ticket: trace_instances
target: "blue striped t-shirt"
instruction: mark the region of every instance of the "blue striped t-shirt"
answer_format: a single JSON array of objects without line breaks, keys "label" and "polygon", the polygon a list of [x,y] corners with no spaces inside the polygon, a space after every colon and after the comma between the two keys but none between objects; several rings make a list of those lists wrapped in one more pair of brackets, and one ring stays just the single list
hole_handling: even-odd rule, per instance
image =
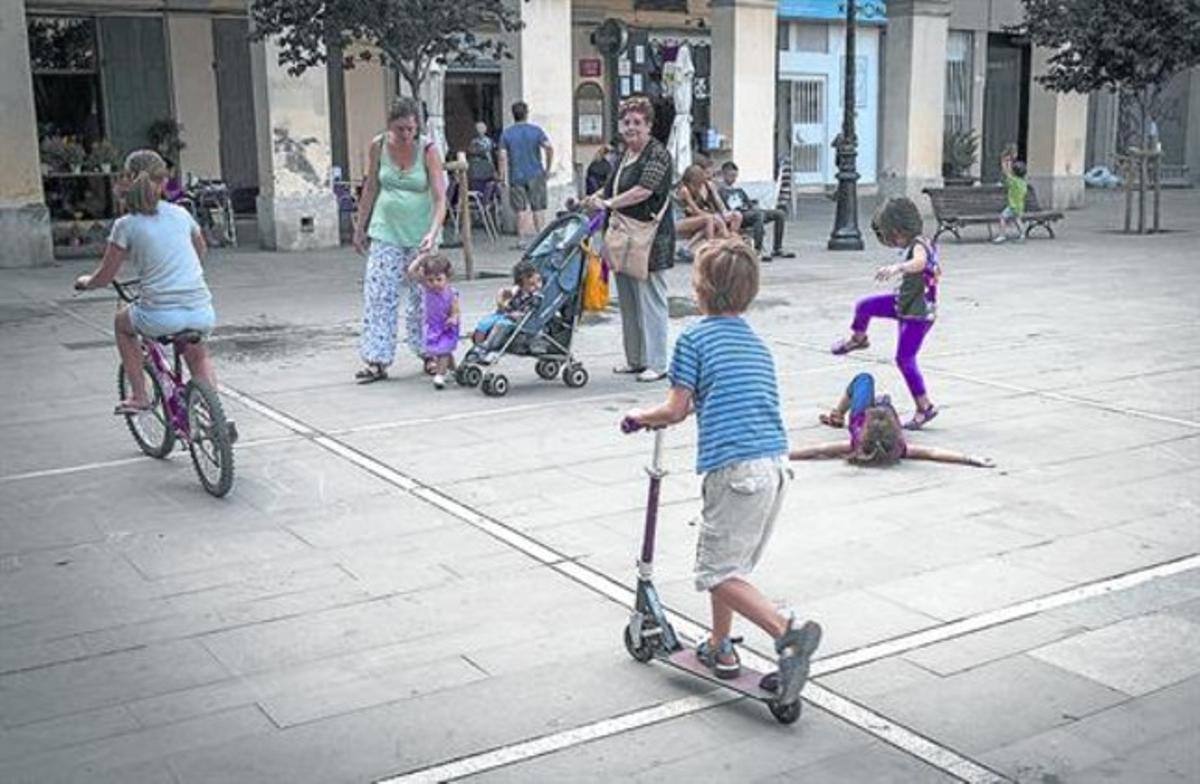
[{"label": "blue striped t-shirt", "polygon": [[787,438],[782,420],[773,358],[768,348],[743,318],[734,316],[709,316],[692,325],[677,339],[669,373],[672,385],[693,392],[699,432],[697,472],[703,474],[737,462],[766,457],[782,456],[787,453]]}]

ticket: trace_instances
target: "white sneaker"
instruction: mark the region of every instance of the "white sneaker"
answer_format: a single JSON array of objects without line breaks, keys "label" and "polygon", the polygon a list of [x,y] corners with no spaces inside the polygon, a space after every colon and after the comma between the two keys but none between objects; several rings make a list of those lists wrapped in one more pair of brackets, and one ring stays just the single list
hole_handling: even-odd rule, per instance
[{"label": "white sneaker", "polygon": [[993,244],[1001,244],[1007,241],[1008,238],[1007,235],[1002,234],[997,236],[992,240]]},{"label": "white sneaker", "polygon": [[666,372],[647,368],[637,375],[636,380],[640,382],[656,382],[665,378],[667,374]]},{"label": "white sneaker", "polygon": [[436,389],[440,390],[444,389],[446,385],[445,378],[443,374],[436,374],[433,378],[433,385]]}]

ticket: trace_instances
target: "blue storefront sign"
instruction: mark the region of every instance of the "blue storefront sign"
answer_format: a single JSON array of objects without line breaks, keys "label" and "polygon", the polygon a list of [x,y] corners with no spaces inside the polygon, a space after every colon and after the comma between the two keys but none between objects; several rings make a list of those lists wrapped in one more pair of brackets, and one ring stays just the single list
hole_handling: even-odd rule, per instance
[{"label": "blue storefront sign", "polygon": [[[844,19],[846,12],[845,0],[779,0],[777,14],[780,19],[795,20],[823,20],[834,21]],[[882,0],[858,0],[857,18],[860,22],[882,24],[886,23],[886,3]]]}]

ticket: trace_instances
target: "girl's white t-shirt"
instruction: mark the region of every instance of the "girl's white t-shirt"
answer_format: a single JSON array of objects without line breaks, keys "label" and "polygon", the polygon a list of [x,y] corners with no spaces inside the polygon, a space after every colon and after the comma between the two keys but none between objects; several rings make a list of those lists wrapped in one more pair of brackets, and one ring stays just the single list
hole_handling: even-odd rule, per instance
[{"label": "girl's white t-shirt", "polygon": [[201,230],[188,210],[161,200],[154,215],[128,214],[115,220],[108,241],[128,252],[128,261],[132,263],[141,282],[139,306],[155,309],[204,307],[211,304],[211,294],[205,281],[202,266],[192,243],[192,235]]}]

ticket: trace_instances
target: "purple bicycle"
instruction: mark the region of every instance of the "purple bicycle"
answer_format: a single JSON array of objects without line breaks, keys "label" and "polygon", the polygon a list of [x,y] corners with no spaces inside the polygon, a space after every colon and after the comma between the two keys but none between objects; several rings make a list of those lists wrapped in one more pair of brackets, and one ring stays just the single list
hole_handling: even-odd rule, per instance
[{"label": "purple bicycle", "polygon": [[[216,497],[223,497],[231,490],[234,479],[233,443],[237,435],[231,423],[227,421],[217,392],[205,383],[185,378],[182,357],[184,346],[201,342],[204,335],[192,329],[155,338],[140,338],[144,359],[143,367],[153,402],[148,410],[124,415],[126,423],[136,443],[145,454],[160,459],[169,456],[177,441],[186,445],[201,483],[206,491]],[[136,287],[139,281],[112,282],[120,300],[133,303],[137,298]],[[121,400],[127,399],[130,385],[123,366],[118,367],[118,390]],[[164,348],[169,344],[172,348],[172,355],[169,361]]]}]

